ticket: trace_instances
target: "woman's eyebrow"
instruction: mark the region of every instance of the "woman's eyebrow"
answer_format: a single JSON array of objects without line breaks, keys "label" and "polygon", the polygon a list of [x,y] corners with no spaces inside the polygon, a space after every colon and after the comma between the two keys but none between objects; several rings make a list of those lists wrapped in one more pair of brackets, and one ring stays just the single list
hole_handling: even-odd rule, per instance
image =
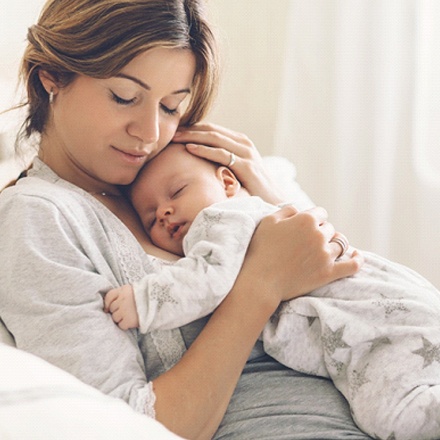
[{"label": "woman's eyebrow", "polygon": [[[147,84],[141,80],[133,76],[123,73],[119,73],[115,75],[117,77],[124,78],[132,81],[139,85],[143,88],[147,90],[151,90],[151,87]],[[191,92],[189,88],[184,88],[186,89],[182,89],[172,92],[171,94],[191,93],[189,92]]]}]

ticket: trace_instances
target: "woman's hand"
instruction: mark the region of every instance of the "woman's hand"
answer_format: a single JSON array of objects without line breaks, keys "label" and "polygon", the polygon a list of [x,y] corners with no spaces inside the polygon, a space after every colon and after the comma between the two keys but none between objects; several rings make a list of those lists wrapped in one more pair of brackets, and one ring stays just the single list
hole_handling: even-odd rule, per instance
[{"label": "woman's hand", "polygon": [[343,252],[342,244],[331,239],[343,237],[342,234],[336,233],[332,224],[327,222],[327,212],[322,208],[316,208],[303,212],[299,212],[294,208],[289,206],[263,219],[253,237],[244,263],[243,270],[251,273],[250,277],[258,287],[260,292],[270,292],[274,300],[279,302],[300,296],[337,279],[352,275],[359,270],[363,262],[362,256],[355,250],[352,255],[340,260],[339,258]]},{"label": "woman's hand", "polygon": [[250,194],[259,196],[269,203],[277,204],[285,201],[280,190],[276,188],[265,169],[261,156],[256,148],[249,138],[244,135],[213,124],[205,123],[199,123],[187,128],[180,127],[173,140],[177,142],[186,144],[188,150],[193,154],[223,165],[228,166],[232,169],[243,186],[248,190]]}]

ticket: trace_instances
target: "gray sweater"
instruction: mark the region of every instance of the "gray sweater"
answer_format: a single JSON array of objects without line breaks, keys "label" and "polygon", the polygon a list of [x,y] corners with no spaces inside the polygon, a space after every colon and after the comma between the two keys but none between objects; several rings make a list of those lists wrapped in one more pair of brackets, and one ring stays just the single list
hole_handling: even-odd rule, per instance
[{"label": "gray sweater", "polygon": [[[113,214],[91,195],[61,179],[37,158],[30,176],[0,194],[0,316],[16,340],[17,347],[35,354],[58,366],[105,393],[123,399],[138,411],[154,415],[154,395],[150,381],[174,365],[204,326],[206,318],[175,330],[154,331],[140,337],[136,331],[126,332],[120,330],[103,310],[103,294],[112,287],[137,281],[145,275],[156,271],[165,263],[146,254],[129,230]],[[215,438],[293,440],[308,439],[364,439],[369,438],[355,427],[346,402],[330,381],[302,374],[282,366],[264,353],[262,345],[258,341],[242,374],[223,421]]]},{"label": "gray sweater", "polygon": [[37,355],[67,371],[107,394],[123,399],[140,412],[151,412],[155,398],[147,383],[142,356],[138,348],[136,332],[122,332],[103,310],[103,294],[112,287],[133,282],[151,268],[150,259],[124,225],[107,209],[92,196],[56,176],[50,169],[37,159],[29,177],[19,181],[17,185],[3,191],[0,197],[1,234],[0,239],[0,278],[2,282],[0,297],[0,315],[15,339],[17,347]]}]

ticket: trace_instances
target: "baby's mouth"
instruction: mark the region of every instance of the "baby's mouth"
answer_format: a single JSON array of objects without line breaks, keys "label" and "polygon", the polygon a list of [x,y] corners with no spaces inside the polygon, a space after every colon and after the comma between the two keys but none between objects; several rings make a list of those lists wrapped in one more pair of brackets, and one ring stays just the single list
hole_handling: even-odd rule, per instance
[{"label": "baby's mouth", "polygon": [[171,236],[171,238],[175,239],[179,239],[182,234],[183,223],[173,223],[169,225],[168,226],[168,231]]}]

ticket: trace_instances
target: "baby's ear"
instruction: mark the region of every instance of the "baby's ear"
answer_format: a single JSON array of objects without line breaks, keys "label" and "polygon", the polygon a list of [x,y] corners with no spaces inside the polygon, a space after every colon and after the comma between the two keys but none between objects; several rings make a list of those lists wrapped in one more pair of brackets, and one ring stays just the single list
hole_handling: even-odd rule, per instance
[{"label": "baby's ear", "polygon": [[218,178],[222,184],[225,190],[225,193],[228,198],[233,197],[237,194],[241,187],[241,185],[239,181],[234,174],[229,168],[224,166],[221,166],[217,169],[216,174]]}]

